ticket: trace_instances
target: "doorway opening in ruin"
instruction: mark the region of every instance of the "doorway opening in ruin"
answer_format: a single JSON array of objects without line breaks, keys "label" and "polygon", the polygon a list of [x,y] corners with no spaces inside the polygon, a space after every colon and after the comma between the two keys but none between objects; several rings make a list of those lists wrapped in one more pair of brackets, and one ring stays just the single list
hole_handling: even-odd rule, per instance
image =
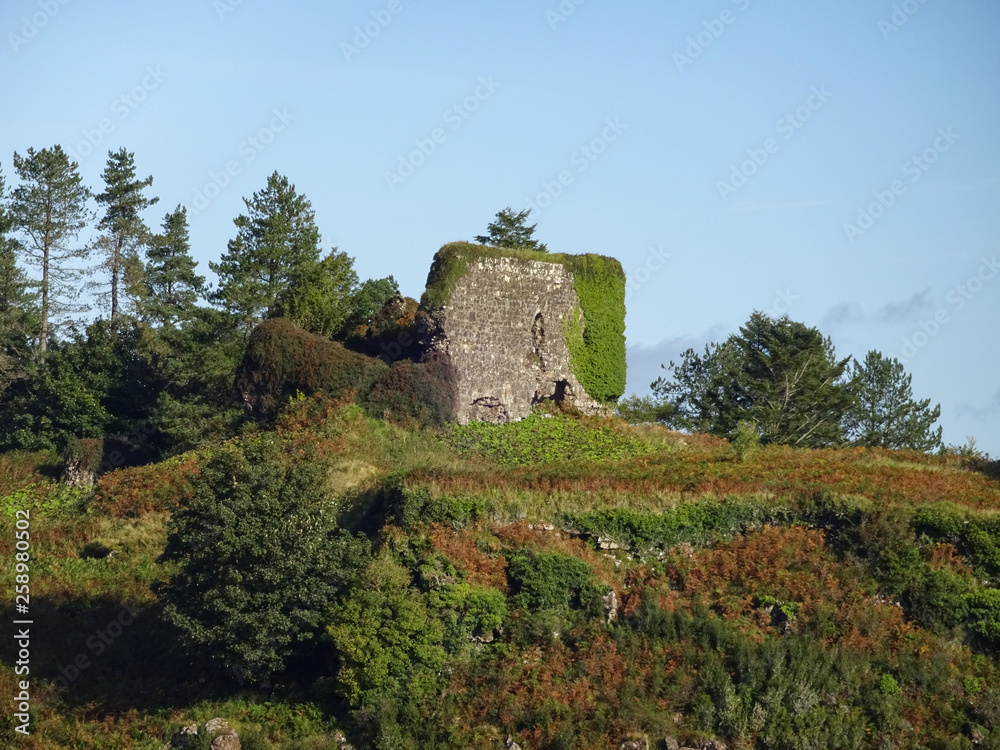
[{"label": "doorway opening in ruin", "polygon": [[538,312],[535,317],[531,329],[533,348],[529,358],[541,368],[545,368],[544,358],[542,353],[545,341],[544,318],[541,312]]}]

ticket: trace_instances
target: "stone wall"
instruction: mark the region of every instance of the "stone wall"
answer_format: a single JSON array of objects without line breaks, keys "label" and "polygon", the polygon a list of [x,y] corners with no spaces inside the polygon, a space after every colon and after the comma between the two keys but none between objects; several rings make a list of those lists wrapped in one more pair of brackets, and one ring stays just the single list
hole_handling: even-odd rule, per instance
[{"label": "stone wall", "polygon": [[481,257],[470,261],[464,274],[456,282],[447,302],[441,309],[427,311],[431,326],[425,342],[429,350],[448,353],[457,381],[456,421],[463,424],[472,421],[502,423],[519,420],[530,414],[532,406],[546,399],[564,402],[588,414],[605,413],[609,410],[589,396],[570,369],[570,353],[564,338],[564,321],[575,310],[579,313],[572,272],[560,263],[505,257]]}]

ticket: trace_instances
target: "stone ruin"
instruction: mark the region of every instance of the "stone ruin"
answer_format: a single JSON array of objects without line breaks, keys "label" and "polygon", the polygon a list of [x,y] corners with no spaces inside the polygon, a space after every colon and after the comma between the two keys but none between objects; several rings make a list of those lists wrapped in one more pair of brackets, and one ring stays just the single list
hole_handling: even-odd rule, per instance
[{"label": "stone ruin", "polygon": [[[574,373],[565,333],[571,315],[582,317],[572,272],[564,263],[501,256],[494,247],[492,255],[472,251],[463,272],[454,283],[446,303],[435,309],[423,309],[429,326],[422,337],[424,352],[441,352],[449,357],[457,385],[454,420],[461,424],[476,421],[505,423],[526,418],[534,406],[548,399],[587,414],[608,414],[612,408],[590,397]],[[470,250],[484,250],[470,245]]]}]

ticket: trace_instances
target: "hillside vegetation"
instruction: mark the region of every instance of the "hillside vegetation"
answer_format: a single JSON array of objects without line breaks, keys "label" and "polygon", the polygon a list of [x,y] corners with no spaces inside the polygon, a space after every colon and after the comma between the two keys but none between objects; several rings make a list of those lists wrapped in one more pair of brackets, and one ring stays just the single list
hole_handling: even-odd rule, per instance
[{"label": "hillside vegetation", "polygon": [[[60,466],[47,452],[0,454],[3,575],[14,576],[14,509],[31,509],[33,735],[16,738],[8,716],[0,732],[4,744],[29,748],[162,748],[181,726],[222,715],[240,734],[243,748],[339,748],[338,730],[357,748],[508,748],[618,748],[627,741],[659,748],[668,736],[692,747],[711,738],[739,748],[1000,748],[1000,491],[995,464],[982,458],[865,448],[809,450],[771,444],[741,456],[726,439],[671,432],[661,427],[543,412],[517,424],[423,427],[374,419],[348,398],[291,397],[266,432],[250,423],[238,437],[155,463],[105,473],[90,490],[58,484]],[[0,670],[3,691],[17,692],[9,651]]]}]

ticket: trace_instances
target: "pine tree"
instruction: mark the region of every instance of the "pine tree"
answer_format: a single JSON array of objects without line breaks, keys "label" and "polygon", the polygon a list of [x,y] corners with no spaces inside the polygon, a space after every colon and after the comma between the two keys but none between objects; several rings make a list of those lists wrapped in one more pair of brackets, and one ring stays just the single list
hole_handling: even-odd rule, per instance
[{"label": "pine tree", "polygon": [[503,248],[518,248],[543,252],[547,252],[547,246],[532,238],[537,224],[526,226],[525,222],[530,212],[530,208],[516,213],[511,207],[507,207],[496,214],[496,220],[488,225],[489,234],[476,236],[475,240],[480,243]]},{"label": "pine tree", "polygon": [[867,353],[863,364],[853,362],[852,385],[858,400],[844,418],[844,430],[852,444],[861,446],[930,451],[941,446],[942,428],[932,429],[934,422],[940,417],[940,404],[930,409],[930,399],[913,401],[910,375],[905,373],[903,366],[896,358],[884,358],[880,352],[872,350]]},{"label": "pine tree", "polygon": [[37,349],[40,354],[46,353],[50,332],[51,320],[60,315],[85,310],[86,306],[74,304],[79,295],[81,278],[89,273],[89,269],[76,265],[75,261],[85,261],[89,256],[89,247],[74,247],[74,241],[81,229],[94,217],[85,207],[91,191],[81,183],[77,162],[71,162],[60,146],[36,151],[29,147],[26,158],[14,153],[14,166],[22,183],[13,191],[11,207],[14,225],[28,240],[19,245],[28,263],[39,268],[41,275],[38,285],[40,296],[40,320]]},{"label": "pine tree", "polygon": [[655,406],[664,407],[661,419],[670,426],[691,431],[733,437],[741,421],[755,425],[763,442],[808,447],[837,446],[842,440],[841,422],[853,401],[850,384],[842,379],[851,357],[837,361],[831,342],[816,329],[783,317],[776,320],[755,311],[739,334],[730,336],[724,343],[707,345],[703,356],[687,349],[679,366],[671,362],[672,379],[661,378],[652,384],[654,395],[661,400]]},{"label": "pine tree", "polygon": [[165,325],[169,325],[184,317],[192,310],[204,287],[205,278],[196,273],[197,262],[191,257],[186,207],[179,205],[173,212],[166,214],[162,225],[163,233],[154,237],[147,247],[147,261],[145,269],[145,298],[143,306],[147,315]]},{"label": "pine tree", "polygon": [[130,291],[134,296],[138,294],[138,280],[141,275],[138,248],[149,244],[151,232],[140,215],[144,210],[158,202],[158,198],[147,198],[142,192],[153,183],[152,175],[142,180],[137,180],[133,154],[122,148],[116,152],[110,152],[106,167],[102,176],[106,186],[104,192],[96,196],[96,201],[105,207],[105,214],[97,226],[103,233],[96,242],[96,247],[104,256],[103,266],[109,277],[110,293],[110,321],[113,326],[117,324],[120,312],[120,298],[125,291]]},{"label": "pine tree", "polygon": [[17,264],[17,254],[20,248],[18,241],[9,235],[14,225],[13,217],[8,210],[5,199],[5,184],[2,172],[0,172],[0,393],[4,392],[9,384],[21,375],[29,353],[28,338],[36,333],[37,323],[36,295],[23,271]]},{"label": "pine tree", "polygon": [[219,263],[210,262],[209,267],[220,276],[219,285],[210,298],[236,317],[246,334],[262,319],[272,314],[279,297],[304,270],[320,260],[320,234],[316,226],[314,212],[308,199],[298,194],[287,178],[275,172],[268,179],[265,189],[244,200],[248,214],[237,217],[234,222],[238,229],[237,237],[229,242],[228,250]]},{"label": "pine tree", "polygon": [[743,419],[759,425],[762,441],[803,447],[825,447],[839,444],[842,439],[841,422],[853,399],[849,386],[842,378],[851,358],[836,360],[832,343],[817,330],[791,320],[786,316],[775,320],[760,312],[754,312],[738,336],[730,336],[730,342],[737,348],[740,365],[737,377],[730,379],[724,386],[725,402],[722,411],[722,421],[728,435]]}]

